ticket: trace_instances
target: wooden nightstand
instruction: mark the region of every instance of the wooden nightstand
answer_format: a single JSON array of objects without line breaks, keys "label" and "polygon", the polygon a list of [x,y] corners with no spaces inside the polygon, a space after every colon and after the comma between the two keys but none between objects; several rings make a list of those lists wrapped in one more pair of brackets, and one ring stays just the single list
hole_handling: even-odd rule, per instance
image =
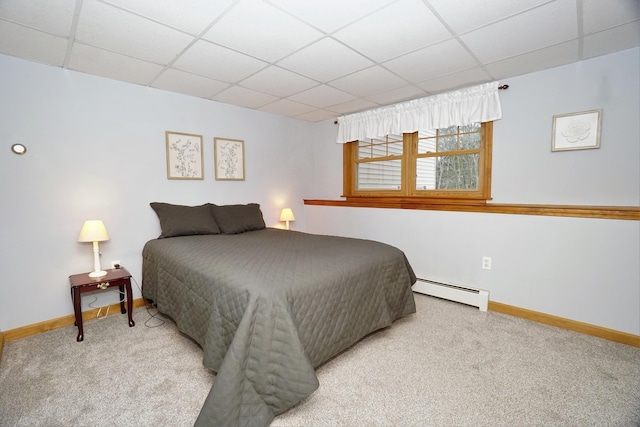
[{"label": "wooden nightstand", "polygon": [[122,296],[126,288],[126,298],[128,314],[129,327],[135,326],[132,316],[133,303],[130,274],[125,268],[119,268],[117,269],[107,269],[107,275],[96,279],[89,277],[89,273],[78,274],[69,276],[71,287],[71,296],[74,307],[75,323],[78,328],[77,342],[83,341],[83,323],[81,307],[81,294],[86,292],[107,289],[113,286],[118,286],[121,294],[120,300],[121,314],[127,313]]}]

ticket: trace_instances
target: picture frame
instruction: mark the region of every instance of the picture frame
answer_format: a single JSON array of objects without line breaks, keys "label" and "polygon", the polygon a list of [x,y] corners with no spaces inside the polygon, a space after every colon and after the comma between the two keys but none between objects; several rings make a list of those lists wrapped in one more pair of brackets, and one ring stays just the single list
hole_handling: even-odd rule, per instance
[{"label": "picture frame", "polygon": [[214,154],[215,176],[215,180],[222,180],[241,181],[245,180],[244,147],[244,140],[214,137]]},{"label": "picture frame", "polygon": [[203,159],[203,139],[202,135],[169,131],[165,131],[166,145],[167,178],[174,180],[204,180]]},{"label": "picture frame", "polygon": [[590,110],[588,111],[558,115],[553,115],[552,152],[561,151],[589,149],[600,148],[601,122],[602,110]]}]

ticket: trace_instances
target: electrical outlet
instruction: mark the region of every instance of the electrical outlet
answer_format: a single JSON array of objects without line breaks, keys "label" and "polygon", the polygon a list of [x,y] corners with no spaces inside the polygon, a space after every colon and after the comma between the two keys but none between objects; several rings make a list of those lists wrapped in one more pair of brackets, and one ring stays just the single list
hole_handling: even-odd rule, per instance
[{"label": "electrical outlet", "polygon": [[112,261],[111,262],[111,266],[112,268],[116,268],[116,265],[121,266],[121,264],[120,260],[114,260]]},{"label": "electrical outlet", "polygon": [[492,261],[491,257],[484,256],[482,259],[482,269],[489,270],[491,270],[492,266]]}]

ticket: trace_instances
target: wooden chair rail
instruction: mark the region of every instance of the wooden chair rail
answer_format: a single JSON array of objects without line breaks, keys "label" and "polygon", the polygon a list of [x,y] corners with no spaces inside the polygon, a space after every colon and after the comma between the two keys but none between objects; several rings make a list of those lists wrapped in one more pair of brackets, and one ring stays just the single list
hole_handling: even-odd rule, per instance
[{"label": "wooden chair rail", "polygon": [[511,214],[569,217],[627,220],[640,220],[640,207],[612,206],[551,205],[503,204],[486,203],[482,201],[460,201],[456,200],[438,201],[412,200],[408,198],[360,198],[356,197],[343,200],[330,200],[308,199],[303,200],[305,205],[325,206],[379,208],[406,209],[470,212],[500,214]]}]

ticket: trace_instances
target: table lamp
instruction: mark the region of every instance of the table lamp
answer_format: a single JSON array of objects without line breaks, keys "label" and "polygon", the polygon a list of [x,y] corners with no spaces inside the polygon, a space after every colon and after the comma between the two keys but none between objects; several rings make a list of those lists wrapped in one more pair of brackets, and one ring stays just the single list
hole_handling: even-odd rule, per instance
[{"label": "table lamp", "polygon": [[108,272],[101,270],[100,262],[99,258],[100,254],[98,242],[109,240],[109,235],[102,221],[100,220],[89,220],[85,221],[78,237],[78,242],[93,242],[94,266],[94,272],[89,273],[89,277],[98,278],[105,276]]},{"label": "table lamp", "polygon": [[279,221],[285,221],[286,225],[286,230],[289,230],[289,222],[291,221],[295,221],[295,218],[291,208],[283,208],[280,215]]}]

